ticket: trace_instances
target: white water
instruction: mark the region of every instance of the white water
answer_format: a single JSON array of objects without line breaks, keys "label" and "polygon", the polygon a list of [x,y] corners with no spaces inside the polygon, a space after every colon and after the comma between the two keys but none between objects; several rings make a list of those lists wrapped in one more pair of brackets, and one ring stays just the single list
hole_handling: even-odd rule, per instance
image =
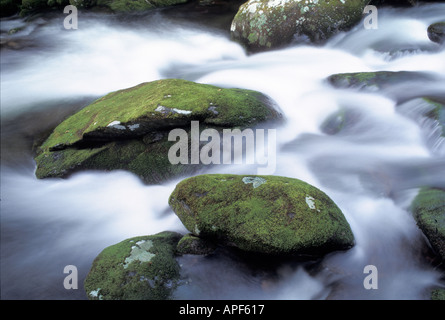
[{"label": "white water", "polygon": [[[290,299],[322,299],[328,297],[343,299],[426,299],[431,286],[441,285],[439,272],[429,264],[423,253],[426,243],[407,209],[418,188],[423,185],[445,186],[445,164],[442,141],[427,139],[435,125],[421,126],[421,112],[406,115],[397,108],[396,99],[418,97],[429,94],[445,97],[445,50],[427,39],[426,26],[445,17],[445,5],[436,4],[417,8],[379,10],[379,30],[366,30],[360,25],[350,32],[339,35],[322,47],[300,46],[249,56],[223,32],[204,28],[198,24],[176,24],[163,16],[155,15],[139,23],[124,24],[99,16],[79,16],[79,30],[65,31],[60,17],[41,25],[31,24],[25,31],[41,47],[26,47],[18,51],[2,49],[1,94],[2,122],[8,122],[31,111],[39,111],[42,116],[37,121],[50,117],[52,107],[87,97],[97,97],[111,91],[162,78],[177,77],[221,86],[246,88],[260,91],[275,99],[287,122],[277,130],[277,168],[275,174],[302,179],[322,189],[338,204],[352,227],[356,240],[355,247],[346,252],[332,254],[325,258],[317,272],[308,272],[303,265],[280,267],[278,279],[265,289],[263,281],[228,261],[203,261],[194,268],[194,296],[189,292],[181,292],[179,298]],[[83,281],[95,256],[104,248],[130,237],[170,230],[186,233],[184,228],[168,206],[168,197],[180,179],[157,186],[144,186],[135,176],[125,172],[99,173],[90,172],[78,174],[66,180],[37,180],[34,175],[34,164],[28,149],[17,152],[25,161],[24,165],[2,165],[1,226],[2,230],[1,293],[3,299],[85,299],[83,290],[67,290],[63,288],[63,266],[74,265],[79,268],[79,278]],[[384,92],[361,92],[333,89],[324,80],[335,73],[382,70],[427,71],[438,78],[434,83],[417,83]],[[320,128],[323,121],[341,107],[353,110],[360,116],[339,135],[325,135]],[[379,269],[379,289],[365,290],[363,268],[370,263]],[[221,165],[207,172],[256,173],[255,167]],[[2,137],[2,156],[12,150],[13,141]],[[20,20],[2,21],[2,30],[22,24]],[[39,125],[14,120],[14,127]]]}]

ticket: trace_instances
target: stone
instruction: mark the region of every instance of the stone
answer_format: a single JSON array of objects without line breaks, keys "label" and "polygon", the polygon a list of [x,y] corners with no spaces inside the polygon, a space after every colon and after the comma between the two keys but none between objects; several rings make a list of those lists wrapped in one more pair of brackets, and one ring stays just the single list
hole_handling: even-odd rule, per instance
[{"label": "stone", "polygon": [[204,239],[208,239],[223,245],[240,249],[248,252],[277,255],[300,255],[319,256],[335,250],[346,250],[354,245],[354,236],[346,219],[340,209],[324,192],[313,186],[297,179],[275,176],[250,176],[223,174],[205,174],[184,179],[178,184],[169,199],[170,206],[191,233]]},{"label": "stone", "polygon": [[162,300],[171,299],[175,290],[180,284],[180,267],[176,259],[176,247],[181,235],[174,232],[166,231],[153,235],[136,237],[124,240],[117,244],[105,248],[95,259],[84,283],[86,295],[91,300]]}]

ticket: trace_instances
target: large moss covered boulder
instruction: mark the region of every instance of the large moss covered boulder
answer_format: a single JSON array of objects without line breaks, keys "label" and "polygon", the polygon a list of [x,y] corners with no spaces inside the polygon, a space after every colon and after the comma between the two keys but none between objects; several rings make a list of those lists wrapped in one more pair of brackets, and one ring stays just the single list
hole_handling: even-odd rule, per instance
[{"label": "large moss covered boulder", "polygon": [[428,239],[432,247],[442,260],[445,260],[445,190],[434,188],[422,188],[414,200],[411,207],[415,219],[419,227]]},{"label": "large moss covered boulder", "polygon": [[314,42],[318,42],[327,39],[340,30],[345,30],[353,26],[361,20],[364,8],[369,1],[365,0],[250,0],[240,6],[239,10],[232,22],[231,29],[232,38],[246,46],[250,51],[261,51],[279,47],[290,43],[294,37],[307,38]]},{"label": "large moss covered boulder", "polygon": [[250,252],[277,255],[304,255],[319,256],[335,250],[344,250],[353,246],[354,238],[349,225],[338,206],[322,191],[298,179],[275,176],[250,176],[223,174],[211,174],[195,176],[181,181],[170,196],[169,204],[187,229],[197,236]]},{"label": "large moss covered boulder", "polygon": [[65,177],[80,170],[127,170],[134,173],[147,183],[157,183],[181,174],[194,172],[200,164],[172,164],[169,159],[169,149],[177,142],[168,140],[170,130],[183,128],[187,132],[191,131],[191,121],[199,121],[200,130],[211,127],[219,130],[223,128],[241,128],[255,125],[261,122],[279,118],[280,114],[273,109],[272,101],[259,92],[240,89],[228,89],[176,79],[166,79],[141,84],[131,88],[110,93],[87,106],[58,125],[49,137],[38,149],[35,159],[37,166],[36,174],[37,178]]},{"label": "large moss covered boulder", "polygon": [[170,298],[179,284],[180,274],[180,267],[176,259],[176,247],[181,235],[174,232],[165,231],[155,235],[135,237],[105,248],[95,259],[84,283],[85,290],[88,298],[92,300],[165,300]]}]

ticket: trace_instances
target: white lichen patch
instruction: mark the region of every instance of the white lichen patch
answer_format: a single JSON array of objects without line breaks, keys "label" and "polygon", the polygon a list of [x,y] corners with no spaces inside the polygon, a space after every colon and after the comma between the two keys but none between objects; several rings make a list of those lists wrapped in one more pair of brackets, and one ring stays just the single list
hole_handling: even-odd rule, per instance
[{"label": "white lichen patch", "polygon": [[165,114],[168,113],[188,114],[190,114],[193,112],[191,111],[178,109],[174,108],[170,108],[160,105],[155,109],[155,111],[160,112]]},{"label": "white lichen patch", "polygon": [[132,262],[137,261],[144,262],[148,262],[156,255],[148,251],[153,245],[153,242],[149,240],[145,241],[146,240],[142,240],[137,242],[135,246],[132,246],[130,256],[125,259],[123,266],[126,269]]},{"label": "white lichen patch", "polygon": [[231,25],[230,29],[233,33],[236,29],[236,25],[235,20],[233,20]]},{"label": "white lichen patch", "polygon": [[269,0],[267,4],[267,7],[271,8],[284,6],[286,4],[292,2],[298,2],[301,0]]},{"label": "white lichen patch", "polygon": [[259,3],[257,2],[251,2],[247,7],[246,11],[253,14],[254,13],[256,13],[257,9],[257,8],[259,5]]},{"label": "white lichen patch", "polygon": [[184,110],[173,108],[172,111],[173,111],[180,114],[191,114],[192,112],[193,111]]},{"label": "white lichen patch", "polygon": [[90,296],[94,298],[98,298],[100,300],[104,299],[103,298],[103,296],[99,294],[99,293],[101,289],[102,288],[97,288],[99,289],[93,290],[89,293]]},{"label": "white lichen patch", "polygon": [[245,177],[241,180],[246,184],[252,183],[254,188],[256,188],[265,183],[266,183],[266,180],[262,178],[258,177]]},{"label": "white lichen patch", "polygon": [[121,130],[125,130],[126,128],[125,126],[121,125],[121,122],[119,121],[113,121],[106,126],[109,127],[110,127]]},{"label": "white lichen patch", "polygon": [[141,126],[138,124],[132,124],[134,125],[129,125],[128,128],[132,131],[133,131],[139,128]]},{"label": "white lichen patch", "polygon": [[197,225],[195,224],[194,230],[194,234],[198,236],[199,236],[200,232],[200,231]]},{"label": "white lichen patch", "polygon": [[321,210],[316,209],[315,202],[314,203],[315,199],[313,197],[306,195],[306,196],[305,200],[307,204],[310,209],[319,211]]}]

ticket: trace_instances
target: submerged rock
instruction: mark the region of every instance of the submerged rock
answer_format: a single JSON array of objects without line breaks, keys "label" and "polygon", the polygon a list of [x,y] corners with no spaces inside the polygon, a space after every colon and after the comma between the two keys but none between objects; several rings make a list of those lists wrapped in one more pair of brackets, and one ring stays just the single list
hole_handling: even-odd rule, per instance
[{"label": "submerged rock", "polygon": [[445,43],[445,21],[441,21],[443,22],[438,22],[433,24],[428,27],[427,32],[429,39],[432,41],[440,44]]},{"label": "submerged rock", "polygon": [[176,259],[176,246],[182,235],[167,231],[154,235],[131,238],[106,248],[96,257],[85,280],[84,285],[87,296],[90,300],[165,300],[170,298],[179,284],[180,272],[180,267]]},{"label": "submerged rock", "polygon": [[440,256],[442,260],[445,260],[445,190],[434,188],[424,188],[421,189],[411,205],[411,209],[418,226],[426,236],[435,252]]},{"label": "submerged rock", "polygon": [[170,196],[169,204],[188,230],[201,238],[214,240],[215,242],[250,252],[276,255],[303,254],[313,256],[319,256],[335,250],[344,250],[353,246],[354,238],[349,225],[338,206],[322,191],[298,179],[275,176],[248,176],[224,174],[211,174],[192,177],[181,181]]},{"label": "submerged rock", "polygon": [[271,101],[261,93],[249,90],[235,89],[228,89],[176,79],[169,79],[144,83],[131,88],[110,93],[87,106],[58,125],[38,150],[35,160],[37,164],[36,176],[40,178],[57,177],[65,177],[80,170],[127,170],[134,173],[147,183],[157,183],[181,174],[190,173],[197,169],[195,164],[172,164],[168,157],[170,147],[177,142],[168,140],[169,130],[183,128],[189,132],[191,121],[199,121],[202,130],[208,127],[220,129],[225,128],[253,126],[261,122],[281,117],[273,108]]},{"label": "submerged rock", "polygon": [[232,22],[231,29],[232,38],[246,46],[250,51],[261,51],[279,47],[290,43],[294,37],[306,37],[315,42],[327,39],[340,30],[346,30],[353,26],[361,20],[364,8],[369,1],[364,0],[251,0],[240,6],[239,10]]},{"label": "submerged rock", "polygon": [[374,91],[387,88],[394,85],[398,85],[415,81],[423,81],[427,80],[431,81],[435,79],[428,74],[422,72],[400,71],[396,72],[388,71],[379,71],[377,72],[367,72],[347,73],[335,74],[328,77],[328,82],[338,88],[349,88],[369,90]]}]

